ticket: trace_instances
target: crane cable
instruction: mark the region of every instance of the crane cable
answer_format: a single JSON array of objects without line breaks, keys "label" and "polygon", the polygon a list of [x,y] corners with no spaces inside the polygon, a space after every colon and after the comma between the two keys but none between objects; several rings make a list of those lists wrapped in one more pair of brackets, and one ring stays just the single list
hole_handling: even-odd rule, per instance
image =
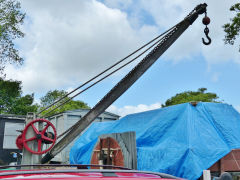
[{"label": "crane cable", "polygon": [[159,40],[156,42],[147,49],[131,60],[118,68],[115,70],[106,75],[102,78],[90,85],[78,93],[68,99],[62,103],[57,106],[56,107],[45,114],[46,115],[67,103],[73,99],[75,97],[87,90],[95,85],[108,77],[121,69],[134,61],[145,53],[154,46],[160,42],[158,41],[162,41],[160,40]]},{"label": "crane cable", "polygon": [[[48,106],[44,108],[44,109],[37,113],[37,116],[48,109],[68,96],[76,91],[94,80],[102,75],[116,66],[141,50],[158,39],[165,34],[172,30],[176,25],[174,26],[158,36],[142,46],[142,47],[139,48],[132,53],[120,60],[97,75],[92,78],[81,85],[65,95],[59,99]],[[57,107],[41,116],[41,117],[45,116],[54,110],[58,108],[71,100],[75,97],[98,83],[116,72],[132,62],[142,55],[150,49],[155,45],[162,40],[162,38],[156,42],[152,45],[146,50],[144,51],[139,55],[134,58],[128,62],[107,75],[102,78],[86,88],[78,93],[72,97],[71,97],[66,101],[57,106]]]},{"label": "crane cable", "polygon": [[[89,86],[78,93],[62,103],[57,106],[53,109],[46,113],[49,114],[51,112],[52,112],[61,106],[62,106],[72,100],[72,99],[85,91],[98,83],[108,77],[124,67],[131,63],[146,52],[161,41],[161,39],[159,40],[152,45],[147,49],[137,56],[117,69],[113,71],[99,80]],[[60,135],[57,137],[59,138],[71,130],[74,126],[74,125],[72,126]]]},{"label": "crane cable", "polygon": [[[96,84],[114,73],[132,62],[142,55],[158,43],[159,43],[156,47],[159,45],[160,45],[161,41],[164,41],[165,37],[169,34],[171,34],[170,30],[171,31],[177,27],[184,21],[189,17],[196,11],[198,11],[197,7],[191,11],[184,20],[181,21],[163,33],[147,43],[129,55],[119,61],[105,70],[94,77],[80,86],[75,89],[64,96],[47,107],[38,113],[38,115],[46,110],[60,101],[65,98],[72,93],[89,83],[106,72],[114,67],[128,58],[142,49],[152,43],[165,34],[168,33],[167,35],[166,35],[156,42],[146,50],[145,51],[122,66],[114,71],[110,73],[101,79],[89,86],[72,97],[68,100],[59,105],[57,108],[63,105],[68,102],[75,97],[88,89]],[[57,137],[59,138],[70,131],[72,129],[77,125],[75,124],[73,125],[60,135]],[[49,111],[47,114],[53,111]],[[54,111],[56,109],[55,107]],[[154,52],[154,49],[153,50]]]},{"label": "crane cable", "polygon": [[[160,39],[154,43],[149,47],[137,56],[117,69],[113,71],[96,82],[84,89],[72,97],[55,108],[53,110],[49,111],[49,113],[66,103],[70,101],[71,99],[80,94],[94,85],[101,81],[107,77],[111,75],[119,70],[132,62],[141,56],[156,45],[157,44],[158,44],[165,39],[164,38],[164,37]],[[59,138],[63,136],[63,135],[67,133],[75,127],[76,126],[75,124],[69,128],[60,135],[57,137]],[[168,32],[176,27],[175,25],[174,27],[165,32],[165,33]]]}]

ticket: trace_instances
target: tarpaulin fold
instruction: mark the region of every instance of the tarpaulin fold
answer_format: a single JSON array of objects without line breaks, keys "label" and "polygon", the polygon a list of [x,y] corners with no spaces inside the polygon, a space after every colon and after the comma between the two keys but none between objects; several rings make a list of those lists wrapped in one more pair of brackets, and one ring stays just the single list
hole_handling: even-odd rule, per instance
[{"label": "tarpaulin fold", "polygon": [[166,173],[180,177],[191,179],[195,179],[199,178],[204,170],[207,169],[217,161],[234,149],[240,148],[240,115],[231,105],[220,103],[206,103],[200,102],[195,106],[187,103],[149,111],[145,112],[127,115],[119,120],[110,122],[101,122],[93,123],[75,143],[70,152],[70,164],[89,164],[91,159],[92,152],[99,136],[103,134],[127,132],[132,131],[136,131],[137,157],[137,162],[138,170],[143,170]]}]

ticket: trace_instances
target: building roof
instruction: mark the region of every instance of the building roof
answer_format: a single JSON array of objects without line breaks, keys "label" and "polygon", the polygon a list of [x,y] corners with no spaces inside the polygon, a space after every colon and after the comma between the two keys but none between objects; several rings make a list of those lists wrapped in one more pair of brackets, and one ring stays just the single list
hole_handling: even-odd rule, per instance
[{"label": "building roof", "polygon": [[[87,112],[91,109],[86,109],[82,108],[84,109],[80,109],[70,110],[66,111],[52,115],[53,116],[60,115],[66,113],[68,114],[82,112]],[[103,114],[109,115],[114,117],[118,119],[120,118],[120,116],[116,114],[108,112],[105,111]]]},{"label": "building roof", "polygon": [[26,116],[22,115],[18,115],[8,114],[0,114],[0,118],[9,119],[14,119],[25,120]]}]

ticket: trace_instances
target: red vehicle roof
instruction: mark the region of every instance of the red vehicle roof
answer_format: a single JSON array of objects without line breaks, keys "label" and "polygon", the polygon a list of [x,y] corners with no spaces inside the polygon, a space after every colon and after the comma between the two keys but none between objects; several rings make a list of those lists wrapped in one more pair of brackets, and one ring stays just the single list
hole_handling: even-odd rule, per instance
[{"label": "red vehicle roof", "polygon": [[140,180],[138,179],[145,180],[156,180],[179,179],[175,177],[165,174],[140,171],[130,170],[125,170],[103,169],[44,169],[22,170],[11,170],[7,169],[5,170],[1,170],[0,173],[0,179],[11,179],[24,180],[28,179],[37,180],[88,180]]}]

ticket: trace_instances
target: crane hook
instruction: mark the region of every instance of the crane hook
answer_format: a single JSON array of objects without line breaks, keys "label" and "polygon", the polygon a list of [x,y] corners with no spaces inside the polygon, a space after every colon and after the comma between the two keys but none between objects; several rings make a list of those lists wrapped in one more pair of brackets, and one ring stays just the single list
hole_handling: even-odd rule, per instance
[{"label": "crane hook", "polygon": [[208,36],[209,30],[207,26],[204,30],[204,32],[206,36],[206,37],[208,40],[208,41],[207,43],[203,37],[202,40],[203,44],[207,45],[211,44],[211,38]]},{"label": "crane hook", "polygon": [[205,41],[203,37],[202,40],[203,44],[208,45],[211,43],[211,38],[207,35],[209,34],[209,30],[207,26],[208,24],[210,23],[210,19],[207,15],[207,12],[205,12],[205,16],[202,20],[202,22],[205,26],[206,24],[205,30],[204,28],[204,32],[208,40],[208,42]]}]

